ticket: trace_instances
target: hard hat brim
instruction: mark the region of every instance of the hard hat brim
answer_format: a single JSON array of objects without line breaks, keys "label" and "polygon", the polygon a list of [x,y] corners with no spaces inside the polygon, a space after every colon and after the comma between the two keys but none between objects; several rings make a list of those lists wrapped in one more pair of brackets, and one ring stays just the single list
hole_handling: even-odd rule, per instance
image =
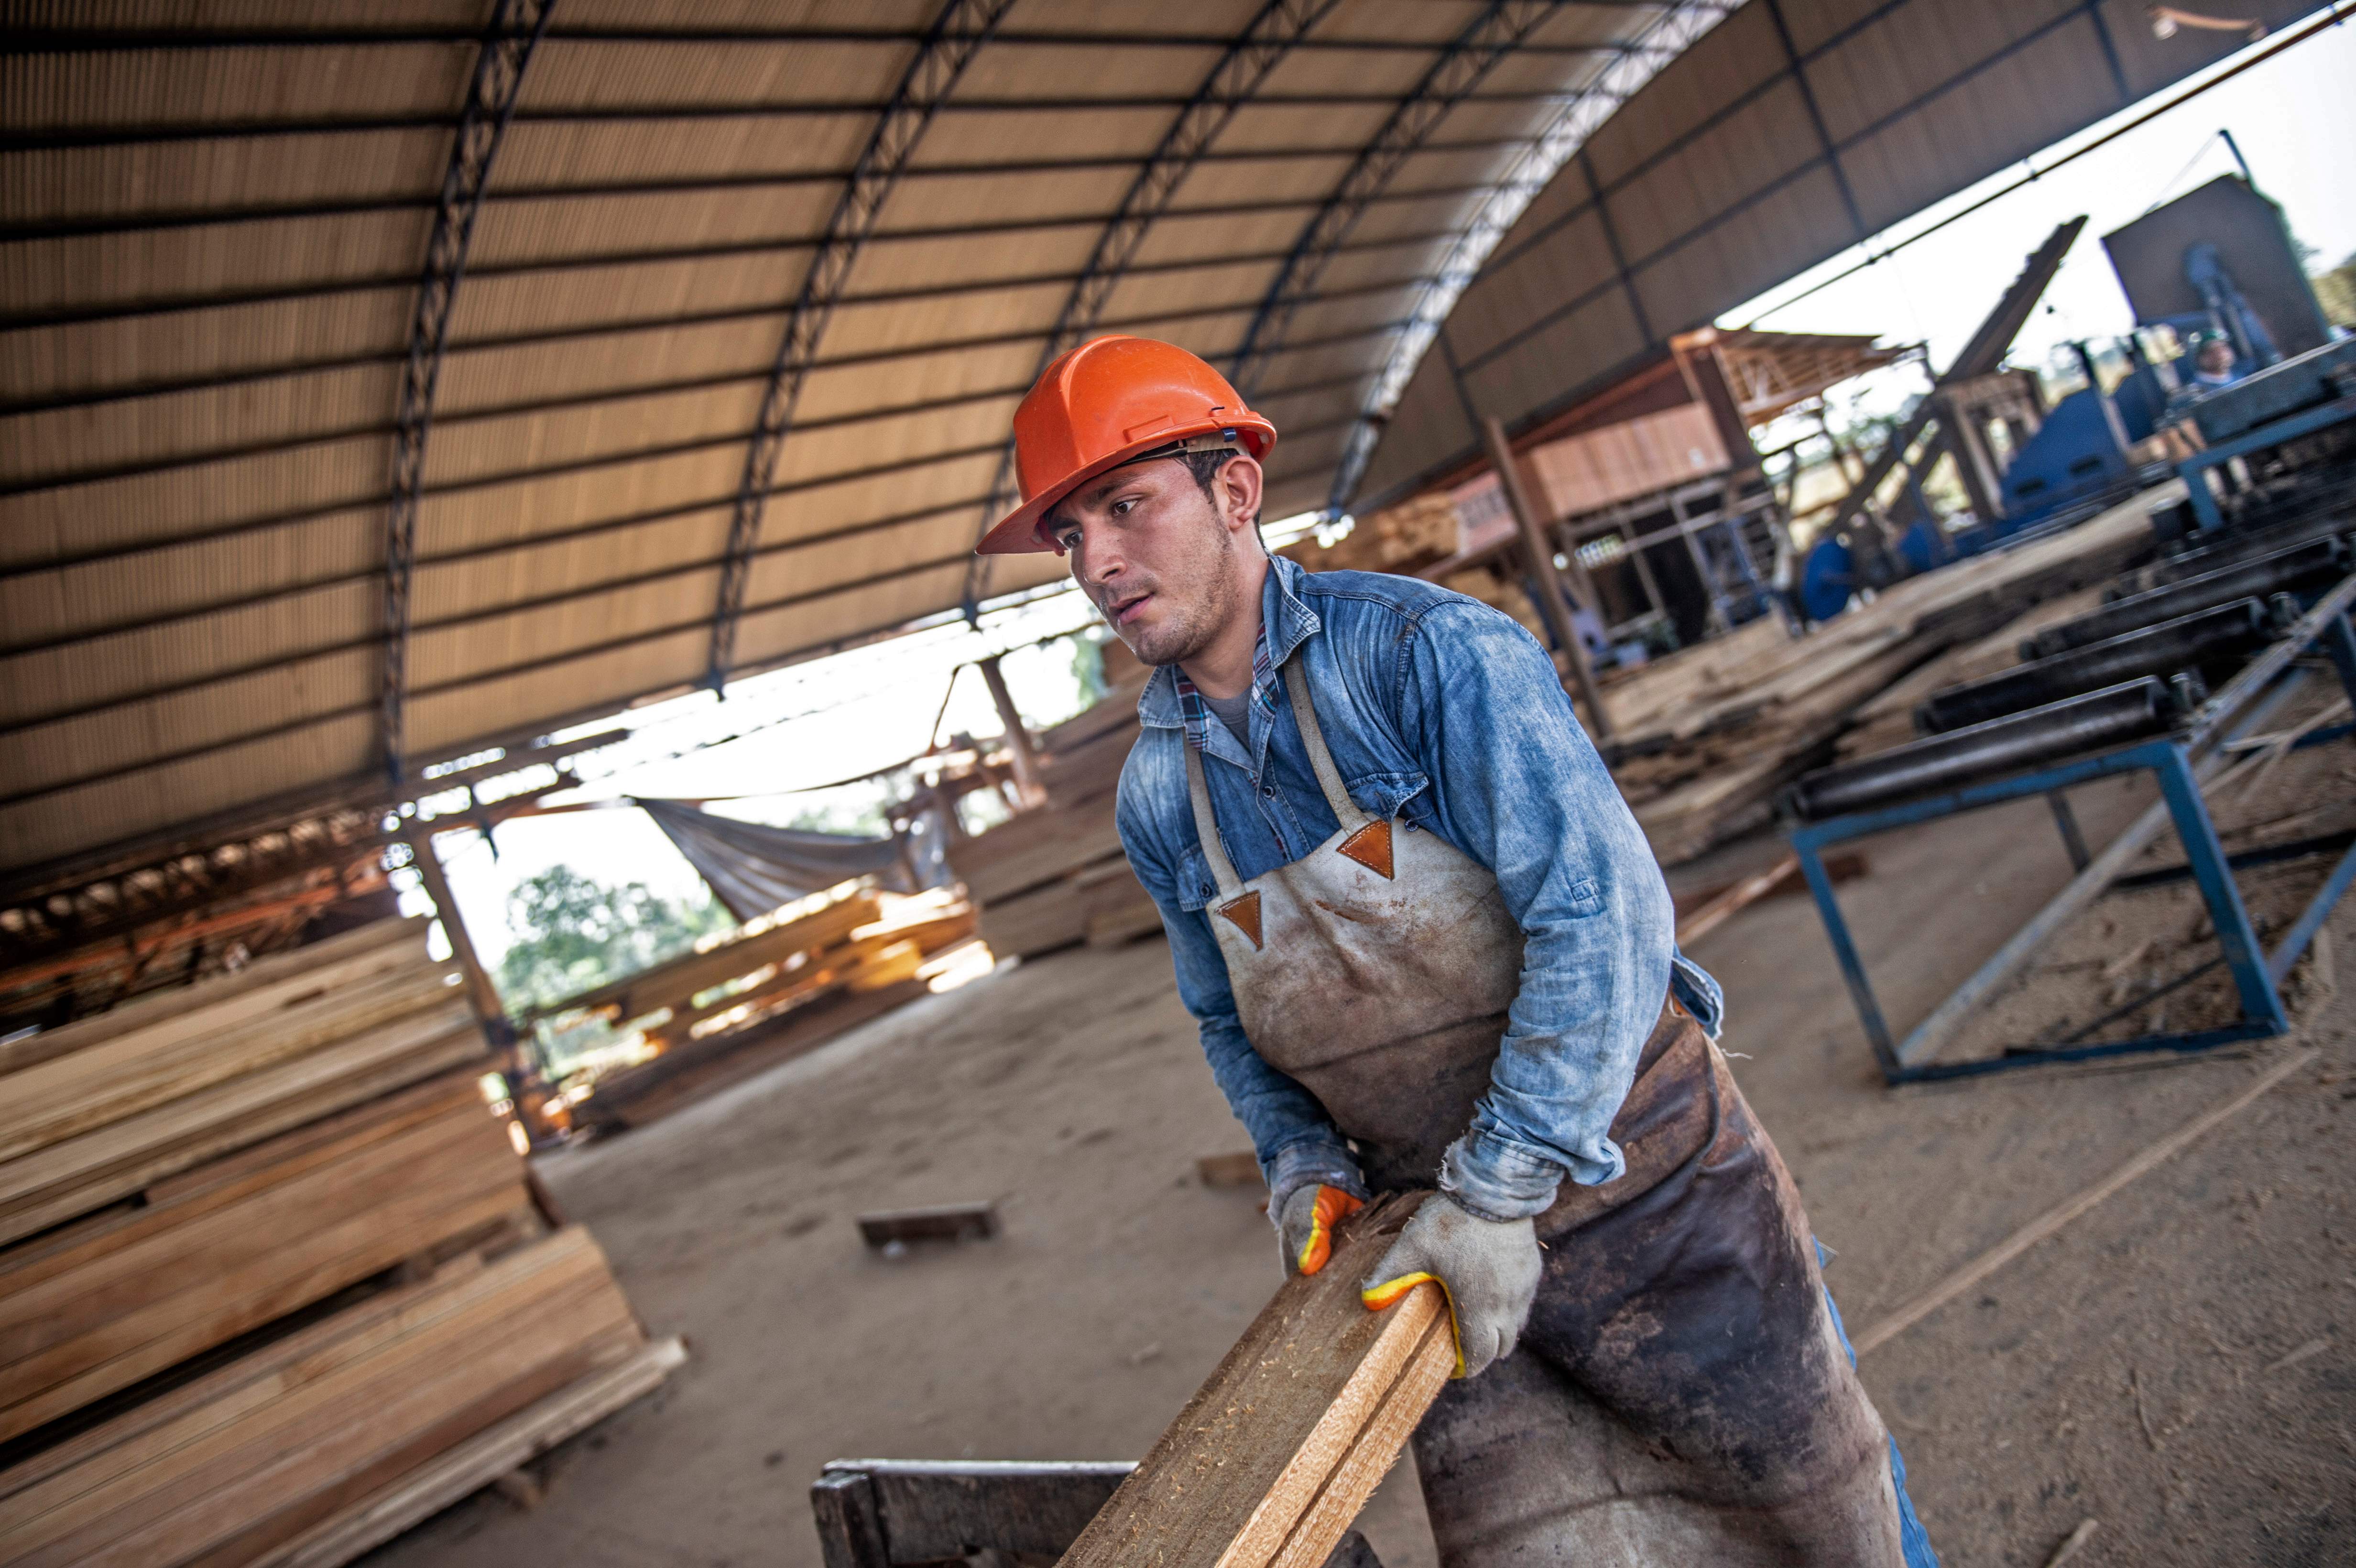
[{"label": "hard hat brim", "polygon": [[1264,462],[1278,439],[1273,424],[1257,415],[1247,415],[1237,420],[1205,422],[1197,426],[1157,430],[1151,436],[1126,446],[1060,480],[1026,501],[991,528],[977,547],[976,555],[1055,552],[1056,547],[1040,534],[1039,523],[1062,499],[1092,479],[1110,470],[1191,437],[1233,429],[1244,453]]}]

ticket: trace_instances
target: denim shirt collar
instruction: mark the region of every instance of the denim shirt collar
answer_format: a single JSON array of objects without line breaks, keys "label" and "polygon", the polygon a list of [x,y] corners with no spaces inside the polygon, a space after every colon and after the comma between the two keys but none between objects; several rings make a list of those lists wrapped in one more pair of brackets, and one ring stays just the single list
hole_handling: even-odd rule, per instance
[{"label": "denim shirt collar", "polygon": [[[1268,651],[1269,670],[1280,670],[1291,653],[1311,635],[1322,630],[1321,618],[1302,602],[1296,589],[1304,569],[1285,557],[1271,554],[1264,587],[1259,639]],[[1138,709],[1141,723],[1150,728],[1183,729],[1183,718],[1178,690],[1175,666],[1157,667],[1140,695]]]}]

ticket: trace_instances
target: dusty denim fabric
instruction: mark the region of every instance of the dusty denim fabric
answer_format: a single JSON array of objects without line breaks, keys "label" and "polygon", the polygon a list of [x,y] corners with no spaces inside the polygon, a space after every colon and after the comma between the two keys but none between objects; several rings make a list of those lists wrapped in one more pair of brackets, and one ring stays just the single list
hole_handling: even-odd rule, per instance
[{"label": "dusty denim fabric", "polygon": [[[1520,624],[1491,607],[1417,579],[1356,572],[1310,574],[1280,557],[1272,562],[1262,605],[1269,683],[1288,658],[1301,659],[1327,743],[1354,801],[1377,818],[1398,814],[1408,830],[1432,832],[1493,871],[1526,940],[1520,986],[1489,1090],[1449,1159],[1445,1185],[1483,1213],[1514,1219],[1545,1210],[1562,1179],[1601,1184],[1625,1168],[1609,1128],[1629,1089],[1640,1051],[1670,989],[1714,1037],[1723,1005],[1716,981],[1675,951],[1673,906],[1651,850],[1575,715],[1546,652]],[[1169,933],[1181,997],[1194,1017],[1215,1079],[1251,1136],[1265,1170],[1295,1171],[1347,1158],[1344,1141],[1312,1094],[1260,1059],[1245,1036],[1205,907],[1217,890],[1195,838],[1183,768],[1186,737],[1173,668],[1151,678],[1139,702],[1143,730],[1120,778],[1117,821],[1133,869],[1159,905]],[[1248,747],[1222,725],[1202,726],[1207,784],[1225,848],[1246,880],[1305,856],[1339,827],[1318,787],[1288,703],[1254,702]]]}]

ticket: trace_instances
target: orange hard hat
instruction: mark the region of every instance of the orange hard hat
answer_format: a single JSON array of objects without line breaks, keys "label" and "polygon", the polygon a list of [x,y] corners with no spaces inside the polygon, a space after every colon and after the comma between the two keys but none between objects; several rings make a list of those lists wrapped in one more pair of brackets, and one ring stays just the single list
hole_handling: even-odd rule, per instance
[{"label": "orange hard hat", "polygon": [[1043,517],[1087,479],[1130,461],[1220,445],[1235,446],[1263,461],[1277,441],[1274,424],[1248,410],[1229,382],[1200,357],[1168,343],[1128,336],[1108,336],[1085,343],[1054,360],[1019,406],[1013,419],[1021,506],[988,531],[976,553],[1040,552],[1057,548],[1038,528]]}]

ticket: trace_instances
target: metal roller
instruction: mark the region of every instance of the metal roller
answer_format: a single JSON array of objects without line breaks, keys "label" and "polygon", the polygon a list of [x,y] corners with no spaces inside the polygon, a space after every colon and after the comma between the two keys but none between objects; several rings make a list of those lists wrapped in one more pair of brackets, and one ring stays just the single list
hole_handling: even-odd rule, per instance
[{"label": "metal roller", "polygon": [[2104,596],[2115,600],[2202,576],[2319,539],[2350,532],[2352,521],[2343,509],[2330,515],[2307,517],[2271,527],[2236,531],[2217,541],[2182,554],[2160,560],[2130,575]]},{"label": "metal roller", "polygon": [[1915,709],[1915,726],[1926,735],[1947,732],[2145,676],[2211,669],[2260,648],[2276,635],[2275,613],[2254,597],[2181,617],[1935,693]]},{"label": "metal roller", "polygon": [[1815,771],[1802,777],[1785,795],[1788,806],[1802,818],[1822,818],[1940,790],[2163,732],[2175,725],[2189,709],[2188,697],[2157,677],[2147,676],[2092,693],[1910,743],[1854,763]]},{"label": "metal roller", "polygon": [[2334,582],[2351,571],[2351,551],[2346,539],[2326,537],[2203,575],[2110,603],[2097,611],[2041,631],[2023,642],[2019,651],[2024,661],[2040,660],[2151,625],[2248,597],[2266,598],[2278,592],[2296,592]]}]

